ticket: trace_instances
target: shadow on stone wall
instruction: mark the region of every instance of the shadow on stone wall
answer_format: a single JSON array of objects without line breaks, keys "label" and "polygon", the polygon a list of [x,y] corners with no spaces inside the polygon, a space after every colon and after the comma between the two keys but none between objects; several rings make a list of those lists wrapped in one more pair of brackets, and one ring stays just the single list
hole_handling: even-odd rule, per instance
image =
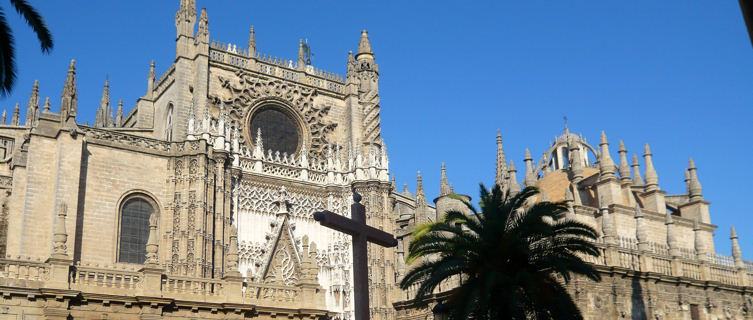
[{"label": "shadow on stone wall", "polygon": [[631,310],[630,314],[632,315],[631,320],[647,320],[646,309],[642,287],[638,277],[632,277],[631,287],[632,291],[631,298]]}]

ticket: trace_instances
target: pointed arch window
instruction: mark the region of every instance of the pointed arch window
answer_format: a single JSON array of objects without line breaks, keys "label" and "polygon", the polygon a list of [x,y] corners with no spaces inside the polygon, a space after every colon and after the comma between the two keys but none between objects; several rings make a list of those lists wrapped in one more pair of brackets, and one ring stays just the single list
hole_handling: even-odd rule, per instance
[{"label": "pointed arch window", "polygon": [[171,102],[168,106],[168,108],[165,125],[165,140],[168,141],[172,141],[173,111],[173,105]]},{"label": "pointed arch window", "polygon": [[145,262],[146,252],[146,246],[149,235],[149,220],[151,215],[156,213],[156,206],[154,200],[143,194],[135,194],[126,198],[122,203],[120,208],[118,262],[142,264]]}]

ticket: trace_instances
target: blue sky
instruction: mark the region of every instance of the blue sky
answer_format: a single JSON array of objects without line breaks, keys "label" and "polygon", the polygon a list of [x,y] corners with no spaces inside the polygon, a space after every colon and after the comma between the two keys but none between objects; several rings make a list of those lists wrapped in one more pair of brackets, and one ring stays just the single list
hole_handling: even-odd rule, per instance
[{"label": "blue sky", "polygon": [[[716,233],[717,252],[730,254],[729,226],[736,225],[745,258],[753,260],[753,203],[749,200],[753,192],[753,149],[748,145],[753,139],[753,54],[736,1],[476,1],[375,1],[371,2],[229,1],[197,0],[197,6],[209,9],[210,38],[245,46],[250,25],[255,25],[259,52],[289,59],[296,58],[298,39],[307,38],[314,53],[314,66],[344,75],[347,52],[356,49],[361,29],[368,29],[381,74],[382,128],[400,190],[404,182],[414,192],[416,171],[421,169],[429,200],[437,195],[440,163],[444,162],[456,191],[477,197],[478,182],[493,183],[496,130],[501,130],[507,155],[522,170],[524,150],[529,147],[536,160],[563,128],[563,116],[567,116],[570,129],[596,144],[602,129],[607,132],[615,160],[618,140],[623,139],[630,153],[642,154],[644,142],[651,145],[661,188],[671,194],[685,193],[684,172],[689,156],[695,159],[706,199],[711,202],[712,222],[720,227]],[[56,111],[69,59],[77,59],[80,119],[93,122],[105,79],[109,76],[113,103],[122,97],[128,112],[145,91],[149,61],[156,60],[158,77],[174,60],[174,17],[179,1],[41,1],[33,3],[47,20],[56,42],[52,54],[43,56],[30,29],[3,3],[17,40],[19,77],[17,86],[11,96],[0,100],[0,107],[11,111],[17,101],[24,111],[33,80],[39,78],[41,95],[50,97]]]}]

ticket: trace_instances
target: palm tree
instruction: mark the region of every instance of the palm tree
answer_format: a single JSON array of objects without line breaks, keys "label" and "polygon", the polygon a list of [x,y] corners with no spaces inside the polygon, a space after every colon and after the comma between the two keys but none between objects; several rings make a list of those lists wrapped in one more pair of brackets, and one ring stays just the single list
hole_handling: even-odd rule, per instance
[{"label": "palm tree", "polygon": [[[0,7],[0,95],[5,96],[9,94],[15,82],[16,75],[14,39],[11,31],[6,19],[4,11]],[[44,20],[36,10],[24,0],[10,0],[10,2],[16,10],[33,30],[41,44],[41,49],[43,53],[49,53],[53,46],[52,36],[46,25]]]},{"label": "palm tree", "polygon": [[529,205],[538,191],[535,187],[528,187],[518,194],[503,193],[498,186],[489,192],[482,183],[481,188],[480,212],[466,202],[473,215],[466,215],[458,211],[449,211],[441,221],[418,226],[414,232],[414,239],[409,248],[408,263],[417,264],[405,276],[400,283],[402,290],[418,284],[416,300],[421,301],[430,295],[440,283],[453,277],[461,279],[461,284],[450,292],[446,302],[453,319],[582,319],[581,313],[564,286],[571,278],[572,274],[582,275],[594,281],[600,281],[600,275],[593,267],[582,259],[583,254],[599,257],[600,253],[594,242],[599,235],[592,227],[577,221],[560,217],[568,208],[564,202],[540,202]]}]

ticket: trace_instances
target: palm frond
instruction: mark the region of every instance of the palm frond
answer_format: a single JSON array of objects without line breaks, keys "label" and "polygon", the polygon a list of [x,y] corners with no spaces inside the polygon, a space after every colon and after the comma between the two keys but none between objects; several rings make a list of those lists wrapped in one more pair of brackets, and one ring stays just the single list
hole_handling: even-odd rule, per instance
[{"label": "palm frond", "polygon": [[6,96],[10,93],[16,78],[14,38],[8,24],[3,10],[0,7],[0,95]]},{"label": "palm frond", "polygon": [[40,42],[42,53],[49,53],[53,47],[53,38],[44,20],[35,8],[30,5],[24,0],[9,0],[19,14],[22,16],[27,23],[33,30],[37,36],[37,37]]}]

